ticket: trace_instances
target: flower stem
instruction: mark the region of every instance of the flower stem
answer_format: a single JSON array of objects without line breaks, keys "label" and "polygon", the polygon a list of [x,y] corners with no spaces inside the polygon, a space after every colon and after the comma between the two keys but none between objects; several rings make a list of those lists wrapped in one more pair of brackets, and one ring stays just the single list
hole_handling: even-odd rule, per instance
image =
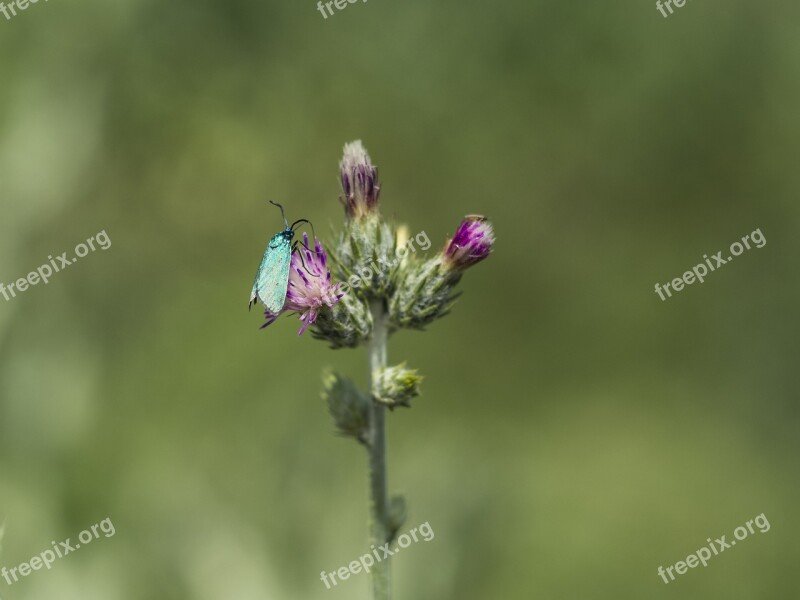
[{"label": "flower stem", "polygon": [[[375,400],[371,403],[369,456],[371,515],[370,529],[371,533],[371,541],[380,554],[379,548],[390,542],[389,510],[387,492],[385,420],[385,406]],[[387,366],[387,345],[388,329],[383,301],[379,300],[372,303],[370,308],[373,320],[372,336],[368,346],[370,369],[370,391],[374,398],[378,371]],[[390,566],[387,558],[374,564],[371,572],[372,600],[390,600]]]}]

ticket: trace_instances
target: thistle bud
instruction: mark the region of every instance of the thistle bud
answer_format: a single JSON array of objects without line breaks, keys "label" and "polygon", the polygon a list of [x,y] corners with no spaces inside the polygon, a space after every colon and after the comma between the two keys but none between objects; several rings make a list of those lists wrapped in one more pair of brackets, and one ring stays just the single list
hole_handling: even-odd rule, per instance
[{"label": "thistle bud", "polygon": [[416,257],[412,257],[398,270],[396,292],[391,296],[388,307],[392,329],[424,329],[427,325],[449,313],[458,295],[455,288],[462,276],[461,270],[452,270],[444,265],[440,255],[432,259],[422,262]]},{"label": "thistle bud", "polygon": [[396,329],[402,328],[421,329],[436,320],[449,313],[458,295],[456,288],[466,268],[477,263],[489,256],[495,239],[492,226],[484,216],[470,215],[463,219],[452,239],[448,240],[441,254],[432,259],[423,262],[414,257],[406,263],[401,263],[396,274],[395,292],[391,297],[388,305],[392,326]]},{"label": "thistle bud", "polygon": [[362,443],[366,443],[369,426],[369,417],[370,401],[367,395],[360,392],[351,380],[336,373],[328,372],[323,377],[323,388],[322,397],[327,402],[330,413],[340,433],[347,436],[353,437]]},{"label": "thistle bud", "polygon": [[372,317],[368,306],[347,287],[342,287],[340,301],[328,310],[321,311],[312,330],[312,334],[315,338],[324,340],[330,343],[331,348],[355,348],[369,338],[372,330]]},{"label": "thistle bud", "polygon": [[419,385],[422,379],[416,370],[405,369],[405,363],[400,365],[384,368],[374,374],[375,378],[373,389],[375,400],[386,405],[391,409],[398,406],[409,407],[411,399],[419,395]]},{"label": "thistle bud", "polygon": [[493,229],[487,218],[479,215],[468,215],[462,221],[452,239],[448,240],[443,251],[443,264],[450,268],[464,269],[475,264],[488,257],[495,240]]},{"label": "thistle bud", "polygon": [[341,199],[345,207],[345,213],[348,218],[360,219],[373,212],[377,212],[380,187],[378,180],[378,169],[372,165],[370,158],[360,140],[345,144],[343,157],[340,163],[340,171],[343,194]]}]

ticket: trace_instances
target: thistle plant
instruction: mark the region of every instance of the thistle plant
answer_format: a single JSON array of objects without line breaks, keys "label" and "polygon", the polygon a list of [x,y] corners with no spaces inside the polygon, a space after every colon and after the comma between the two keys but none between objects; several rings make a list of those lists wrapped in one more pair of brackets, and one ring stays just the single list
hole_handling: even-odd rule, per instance
[{"label": "thistle plant", "polygon": [[[387,346],[389,335],[400,329],[422,329],[451,310],[457,296],[456,287],[466,270],[489,256],[494,242],[492,226],[484,216],[470,215],[464,218],[441,252],[428,259],[409,251],[407,230],[382,217],[379,202],[381,189],[377,169],[359,140],[345,145],[340,167],[344,226],[332,248],[326,250],[316,236],[311,249],[307,238],[292,252],[287,292],[283,309],[277,314],[265,310],[265,328],[284,312],[298,313],[301,324],[299,335],[309,328],[315,338],[326,341],[334,349],[366,346],[369,364],[369,387],[363,392],[350,378],[335,372],[324,373],[322,394],[339,433],[352,438],[365,447],[368,457],[370,492],[370,540],[375,549],[391,543],[406,517],[406,503],[402,496],[389,496],[387,487],[385,422],[387,410],[411,406],[411,400],[419,394],[421,375],[404,364],[388,365]],[[375,564],[370,574],[373,600],[390,599],[390,562],[386,560]]]}]

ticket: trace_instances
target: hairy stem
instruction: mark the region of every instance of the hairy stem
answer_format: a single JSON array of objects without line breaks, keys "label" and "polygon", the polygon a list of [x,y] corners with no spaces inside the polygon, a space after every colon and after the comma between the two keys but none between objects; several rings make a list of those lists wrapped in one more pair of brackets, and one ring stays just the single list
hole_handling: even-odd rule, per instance
[{"label": "hairy stem", "polygon": [[[371,541],[376,550],[390,541],[389,510],[387,492],[385,420],[385,407],[374,399],[371,405],[369,457],[371,508]],[[373,322],[372,336],[368,347],[370,368],[370,394],[375,396],[375,387],[378,370],[387,367],[387,342],[388,332],[386,314],[382,300],[371,303]],[[390,600],[390,566],[387,558],[375,564],[371,572],[372,600]]]}]

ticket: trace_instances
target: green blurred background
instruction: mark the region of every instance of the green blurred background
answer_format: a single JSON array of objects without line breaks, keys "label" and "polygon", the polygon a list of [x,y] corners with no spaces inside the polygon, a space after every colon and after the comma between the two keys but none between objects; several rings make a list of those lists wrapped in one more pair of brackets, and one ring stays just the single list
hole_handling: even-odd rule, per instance
[{"label": "green blurred background", "polygon": [[[650,1],[603,3],[524,0],[484,3],[369,0],[323,19],[313,2],[53,0],[0,23],[0,281],[9,283],[103,229],[113,243],[0,307],[0,518],[5,524],[0,564],[10,568],[108,516],[117,535],[98,541],[9,587],[0,580],[3,600],[366,599],[368,578],[358,574],[329,592],[318,578],[367,552],[365,455],[358,445],[336,436],[319,393],[321,368],[329,366],[366,380],[364,349],[331,351],[287,318],[260,332],[261,315],[245,310],[253,275],[268,238],[282,226],[267,198],[284,201],[290,218],[310,217],[324,240],[341,224],[337,166],[343,143],[362,138],[383,176],[383,212],[430,236],[437,250],[465,213],[487,214],[499,237],[493,257],[468,272],[456,310],[423,333],[400,333],[391,339],[389,361],[406,360],[425,375],[422,398],[389,419],[390,488],[407,495],[411,511],[404,530],[429,521],[436,538],[403,551],[393,562],[396,599],[739,599],[799,597],[798,360],[800,133],[800,7],[788,1],[689,2],[665,20]],[[652,290],[759,227],[768,241],[664,303]],[[762,512],[772,526],[667,586],[656,573]]]}]

